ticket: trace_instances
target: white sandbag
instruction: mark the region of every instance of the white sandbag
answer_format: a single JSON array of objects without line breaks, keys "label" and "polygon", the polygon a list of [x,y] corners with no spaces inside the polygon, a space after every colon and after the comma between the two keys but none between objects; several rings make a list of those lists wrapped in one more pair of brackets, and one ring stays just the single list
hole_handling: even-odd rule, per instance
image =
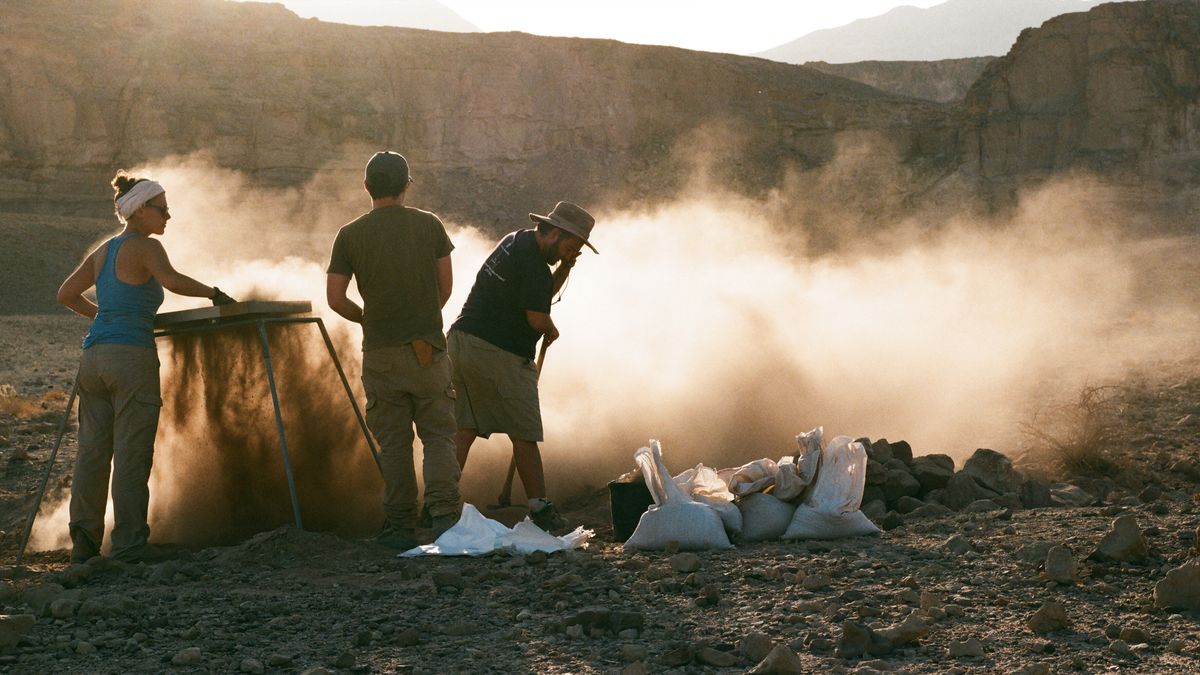
[{"label": "white sandbag", "polygon": [[681,550],[703,550],[732,548],[722,520],[717,511],[705,504],[692,500],[671,477],[662,458],[661,446],[657,440],[651,440],[651,447],[638,449],[633,458],[642,471],[647,486],[656,503],[642,515],[632,535],[624,544],[625,548],[647,550],[663,550],[674,541]]},{"label": "white sandbag", "polygon": [[727,482],[721,478],[716,470],[705,466],[701,463],[674,477],[676,484],[695,501],[702,503],[716,510],[724,525],[727,534],[731,541],[738,541],[741,535],[742,525],[742,514],[733,503],[733,494],[729,491]]},{"label": "white sandbag", "polygon": [[790,456],[780,460],[773,493],[780,500],[797,502],[805,498],[818,472],[821,454],[821,443],[824,427],[818,427],[810,431],[797,435],[796,439],[799,449],[795,457]]},{"label": "white sandbag", "polygon": [[694,497],[703,496],[729,501],[733,501],[734,495],[728,490],[728,482],[720,477],[716,470],[705,466],[701,463],[674,477],[675,481],[687,495]]},{"label": "white sandbag", "polygon": [[837,436],[821,451],[820,468],[805,500],[796,510],[791,523],[783,535],[783,539],[819,538],[823,539],[865,535],[879,533],[878,528],[859,511],[864,488],[867,459],[865,447],[847,436]]},{"label": "white sandbag", "polygon": [[735,497],[762,491],[773,485],[778,469],[776,462],[768,458],[764,458],[746,464],[736,469],[729,480],[729,490]]},{"label": "white sandbag", "polygon": [[830,514],[821,512],[805,504],[801,504],[796,509],[791,522],[782,538],[787,539],[835,539],[856,536],[870,535],[879,533],[879,528],[859,510],[848,513]]},{"label": "white sandbag", "polygon": [[742,513],[733,501],[715,498],[703,495],[693,496],[694,500],[711,508],[717,513],[721,520],[730,541],[737,542],[741,540],[743,529],[743,518]]},{"label": "white sandbag", "polygon": [[756,492],[739,498],[736,503],[742,518],[742,541],[751,542],[775,540],[783,535],[792,521],[796,506],[771,494]]}]

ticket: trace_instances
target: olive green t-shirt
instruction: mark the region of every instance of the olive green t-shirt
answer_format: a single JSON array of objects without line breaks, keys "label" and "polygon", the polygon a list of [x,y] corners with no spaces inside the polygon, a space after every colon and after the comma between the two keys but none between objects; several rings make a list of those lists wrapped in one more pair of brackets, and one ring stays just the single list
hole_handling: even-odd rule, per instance
[{"label": "olive green t-shirt", "polygon": [[454,248],[440,219],[433,213],[400,205],[391,205],[374,209],[342,227],[335,239],[327,272],[354,277],[363,300],[363,351],[403,345],[418,339],[425,340],[441,350],[446,348],[439,297],[436,260],[450,255]]}]

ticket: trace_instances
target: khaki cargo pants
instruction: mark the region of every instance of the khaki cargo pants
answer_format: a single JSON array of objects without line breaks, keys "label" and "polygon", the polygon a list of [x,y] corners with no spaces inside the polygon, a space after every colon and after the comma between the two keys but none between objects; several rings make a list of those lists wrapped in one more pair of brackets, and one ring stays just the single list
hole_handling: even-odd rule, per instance
[{"label": "khaki cargo pants", "polygon": [[159,365],[156,349],[126,345],[100,344],[84,350],[79,371],[79,449],[75,464],[70,503],[70,534],[73,546],[72,560],[81,560],[99,554],[103,539],[110,473],[114,511],[111,554],[115,558],[137,557],[150,535],[147,520],[149,493],[148,484],[161,405]]},{"label": "khaki cargo pants", "polygon": [[362,379],[367,397],[366,416],[368,426],[380,445],[380,460],[385,485],[384,508],[388,522],[397,527],[414,527],[418,516],[417,497],[418,493],[413,458],[414,425],[423,445],[423,475],[425,487],[425,504],[433,517],[459,514],[460,507],[459,484],[460,472],[453,439],[456,432],[454,391],[451,385],[451,361],[444,351],[435,351],[432,363],[426,367],[420,366],[411,345],[374,349],[364,352]]}]

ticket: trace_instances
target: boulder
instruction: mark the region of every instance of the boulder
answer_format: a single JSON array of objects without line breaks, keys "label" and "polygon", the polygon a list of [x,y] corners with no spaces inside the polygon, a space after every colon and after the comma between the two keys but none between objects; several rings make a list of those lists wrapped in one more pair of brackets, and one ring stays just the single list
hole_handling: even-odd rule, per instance
[{"label": "boulder", "polygon": [[974,478],[982,486],[998,494],[1003,494],[1020,491],[1024,478],[1012,465],[1010,460],[1003,454],[993,450],[981,448],[976,450],[974,454],[964,464],[961,472]]},{"label": "boulder", "polygon": [[1145,560],[1149,555],[1149,547],[1133,515],[1123,515],[1113,520],[1110,531],[1104,535],[1096,549],[1090,554],[1089,558],[1097,560],[1123,562],[1133,562]]},{"label": "boulder", "polygon": [[946,455],[925,455],[914,459],[911,466],[911,473],[921,486],[921,491],[925,493],[937,489],[945,488],[947,484],[954,474],[954,464],[953,459]]},{"label": "boulder", "polygon": [[1169,570],[1164,578],[1155,585],[1153,593],[1155,607],[1166,609],[1200,610],[1200,560],[1193,559],[1179,567]]},{"label": "boulder", "polygon": [[1031,617],[1027,622],[1027,627],[1032,631],[1039,634],[1044,634],[1067,628],[1069,624],[1065,609],[1061,603],[1054,601],[1046,601]]},{"label": "boulder", "polygon": [[972,476],[964,472],[959,472],[948,481],[944,501],[945,505],[954,510],[959,510],[980,499],[991,499],[999,497],[998,493],[984,487]]},{"label": "boulder", "polygon": [[806,672],[801,661],[796,653],[784,645],[776,645],[761,662],[748,672],[752,675],[774,675],[797,674]]},{"label": "boulder", "polygon": [[0,614],[0,653],[16,645],[27,635],[31,632],[36,622],[36,617],[32,614],[20,614],[14,615]]},{"label": "boulder", "polygon": [[1043,578],[1061,584],[1070,584],[1075,582],[1077,571],[1077,564],[1071,552],[1066,546],[1057,545],[1050,548],[1046,556],[1043,574]]},{"label": "boulder", "polygon": [[1026,509],[1045,508],[1054,506],[1049,485],[1043,481],[1031,478],[1025,480],[1021,486],[1020,493],[1021,503]]},{"label": "boulder", "polygon": [[901,497],[917,495],[921,490],[921,484],[906,469],[889,469],[887,475],[887,481],[882,487],[886,499],[889,504],[895,503]]},{"label": "boulder", "polygon": [[893,457],[891,445],[886,439],[879,439],[870,443],[867,448],[869,457],[881,463],[885,463]]}]

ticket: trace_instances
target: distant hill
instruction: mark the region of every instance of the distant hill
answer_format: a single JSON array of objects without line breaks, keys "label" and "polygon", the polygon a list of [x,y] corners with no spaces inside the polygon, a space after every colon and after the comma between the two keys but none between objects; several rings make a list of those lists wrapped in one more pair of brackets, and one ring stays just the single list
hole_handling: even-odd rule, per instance
[{"label": "distant hill", "polygon": [[833,64],[820,61],[804,63],[805,66],[830,74],[861,82],[886,92],[944,103],[961,100],[986,67],[996,57],[973,57],[969,58],[932,61],[869,61],[840,64]]},{"label": "distant hill", "polygon": [[447,6],[435,0],[339,0],[335,2],[328,0],[277,0],[303,18],[316,18],[323,21],[355,25],[386,26],[405,27],[449,32],[479,32],[479,28],[463,18]]},{"label": "distant hill", "polygon": [[1099,4],[1099,0],[951,0],[926,9],[909,6],[898,7],[880,16],[859,20],[841,27],[812,32],[796,40],[755,55],[788,63],[820,61],[831,63],[847,63],[863,61],[921,61],[1004,55],[1023,29],[1038,26],[1052,17],[1066,13],[1086,11]]}]

